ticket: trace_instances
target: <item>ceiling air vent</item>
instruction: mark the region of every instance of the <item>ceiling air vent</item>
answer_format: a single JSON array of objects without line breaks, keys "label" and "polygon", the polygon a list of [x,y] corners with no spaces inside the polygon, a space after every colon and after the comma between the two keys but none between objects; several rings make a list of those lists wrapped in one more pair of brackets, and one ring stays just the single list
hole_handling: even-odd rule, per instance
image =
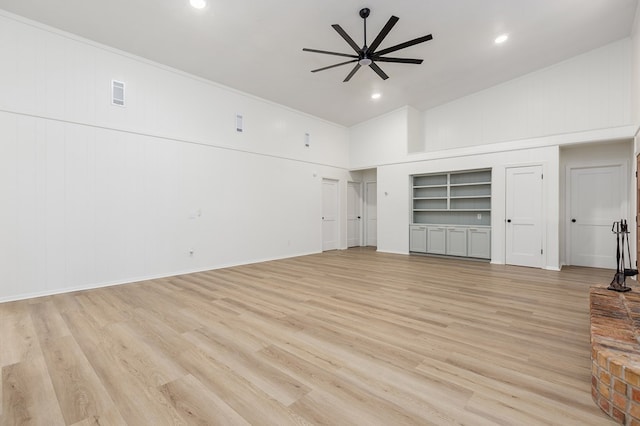
[{"label": "ceiling air vent", "polygon": [[125,106],[125,83],[120,81],[112,80],[111,84],[112,102],[113,105],[121,106]]}]

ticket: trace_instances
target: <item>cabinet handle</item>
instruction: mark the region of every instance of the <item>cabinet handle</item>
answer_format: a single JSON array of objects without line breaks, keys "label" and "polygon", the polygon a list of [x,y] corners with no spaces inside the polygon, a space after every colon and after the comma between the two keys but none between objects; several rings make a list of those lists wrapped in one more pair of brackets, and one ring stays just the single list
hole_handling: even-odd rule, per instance
[{"label": "cabinet handle", "polygon": [[474,228],[470,228],[469,231],[476,231],[478,230]]}]

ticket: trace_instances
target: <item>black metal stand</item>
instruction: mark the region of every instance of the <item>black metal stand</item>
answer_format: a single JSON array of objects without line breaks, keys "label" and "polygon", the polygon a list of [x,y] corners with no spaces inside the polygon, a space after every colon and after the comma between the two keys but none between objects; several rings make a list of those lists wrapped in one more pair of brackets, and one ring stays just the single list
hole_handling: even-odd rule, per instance
[{"label": "black metal stand", "polygon": [[628,240],[628,236],[629,232],[626,220],[622,219],[618,222],[614,222],[612,226],[612,232],[616,234],[617,244],[617,251],[616,255],[617,261],[617,269],[613,279],[608,288],[610,290],[621,292],[626,292],[631,291],[631,288],[626,286],[626,276],[634,276],[638,274],[638,269],[625,268],[624,252],[625,240],[627,238],[627,248],[629,259],[629,266],[631,266],[631,258]]}]

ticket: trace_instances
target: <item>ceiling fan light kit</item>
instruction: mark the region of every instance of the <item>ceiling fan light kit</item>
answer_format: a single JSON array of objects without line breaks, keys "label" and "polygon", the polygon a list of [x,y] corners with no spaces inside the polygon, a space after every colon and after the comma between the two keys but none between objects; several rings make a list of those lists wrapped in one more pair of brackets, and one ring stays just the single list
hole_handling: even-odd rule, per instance
[{"label": "ceiling fan light kit", "polygon": [[391,16],[390,18],[371,44],[367,46],[366,20],[370,13],[370,9],[364,8],[358,13],[364,22],[364,42],[362,47],[358,46],[354,40],[337,24],[331,25],[334,29],[350,46],[354,50],[355,54],[351,54],[306,48],[302,51],[353,58],[347,61],[312,70],[311,72],[317,72],[352,63],[355,63],[355,66],[343,81],[348,82],[362,66],[369,66],[379,76],[384,80],[389,78],[387,74],[375,63],[378,62],[387,62],[413,64],[421,64],[423,59],[398,58],[382,56],[420,43],[431,40],[433,38],[431,34],[421,37],[387,48],[377,51],[381,43],[398,21],[399,17]]}]

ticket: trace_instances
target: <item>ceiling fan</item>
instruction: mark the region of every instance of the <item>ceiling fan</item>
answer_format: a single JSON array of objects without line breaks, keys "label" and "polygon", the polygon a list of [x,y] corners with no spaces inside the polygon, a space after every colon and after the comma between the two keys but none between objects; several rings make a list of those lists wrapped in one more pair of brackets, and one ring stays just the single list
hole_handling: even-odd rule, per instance
[{"label": "ceiling fan", "polygon": [[367,46],[366,27],[366,20],[370,13],[370,8],[364,8],[359,11],[360,16],[364,21],[364,44],[360,48],[353,39],[344,31],[340,25],[336,24],[332,26],[352,48],[356,54],[348,54],[307,48],[303,48],[303,51],[353,58],[347,61],[324,67],[312,70],[311,72],[317,72],[344,65],[351,63],[357,63],[351,71],[342,82],[348,82],[362,66],[368,66],[384,80],[389,78],[387,74],[375,63],[378,62],[389,62],[413,64],[421,64],[423,60],[417,59],[386,57],[382,56],[389,53],[427,41],[433,38],[431,34],[421,37],[387,48],[377,51],[376,50],[400,18],[392,15],[370,46]]}]

